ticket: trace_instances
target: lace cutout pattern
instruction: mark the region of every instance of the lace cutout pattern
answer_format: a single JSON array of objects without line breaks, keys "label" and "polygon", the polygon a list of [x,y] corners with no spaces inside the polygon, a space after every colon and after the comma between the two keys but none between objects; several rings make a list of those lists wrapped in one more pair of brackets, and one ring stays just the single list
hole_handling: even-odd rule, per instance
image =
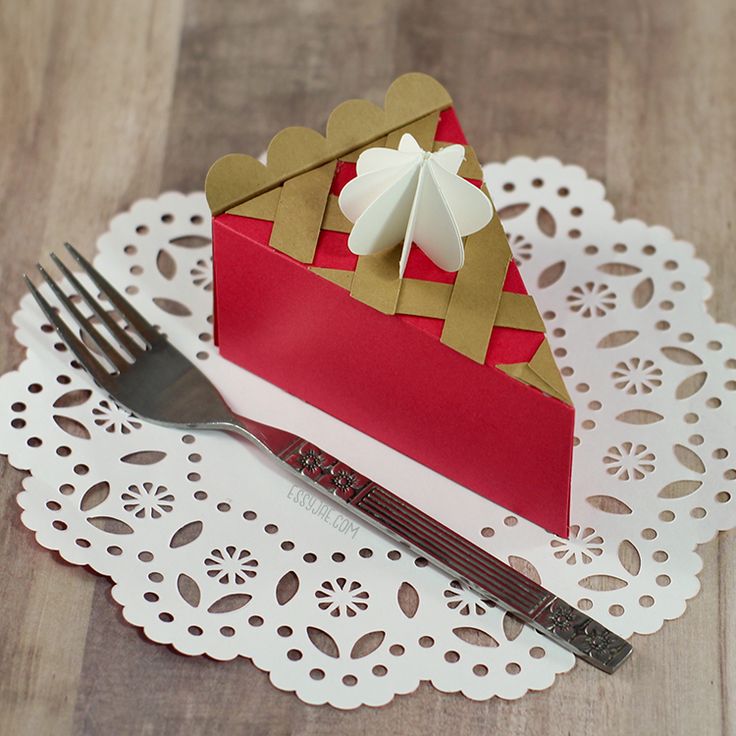
[{"label": "lace cutout pattern", "polygon": [[[652,633],[680,614],[699,588],[697,545],[736,523],[733,417],[736,382],[736,335],[733,326],[715,323],[706,310],[708,267],[665,228],[616,219],[602,187],[581,169],[552,159],[517,158],[484,169],[519,265],[547,323],[551,344],[577,408],[577,421],[570,539],[558,538],[442,478],[219,358],[212,341],[209,220],[203,193],[170,193],[137,202],[99,239],[96,263],[168,337],[215,381],[235,410],[297,431],[357,468],[377,468],[376,479],[621,634]],[[225,660],[245,655],[270,674],[273,684],[308,702],[346,708],[383,704],[429,679],[438,689],[476,699],[521,697],[527,690],[548,688],[574,658],[433,568],[298,484],[238,439],[213,433],[188,434],[144,423],[103,395],[77,366],[27,296],[13,319],[28,356],[18,369],[0,378],[1,447],[15,467],[31,470],[18,496],[23,521],[41,545],[111,578],[125,618],[154,641],[173,645],[179,652]]]}]

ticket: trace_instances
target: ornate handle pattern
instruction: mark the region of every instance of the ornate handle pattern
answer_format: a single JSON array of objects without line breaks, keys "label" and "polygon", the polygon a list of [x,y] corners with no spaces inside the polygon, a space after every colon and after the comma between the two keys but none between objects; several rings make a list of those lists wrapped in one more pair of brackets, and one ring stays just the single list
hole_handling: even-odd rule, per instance
[{"label": "ornate handle pattern", "polygon": [[461,579],[482,596],[490,599],[585,661],[609,673],[614,672],[633,651],[630,644],[533,581],[402,499],[309,442],[296,437],[278,456],[292,471],[305,479],[311,487],[335,497],[352,508],[361,517],[394,539],[426,557],[442,570]]},{"label": "ornate handle pattern", "polygon": [[530,622],[536,629],[546,634],[584,660],[607,672],[612,673],[628,658],[632,651],[632,646],[626,641],[560,598],[556,598]]}]

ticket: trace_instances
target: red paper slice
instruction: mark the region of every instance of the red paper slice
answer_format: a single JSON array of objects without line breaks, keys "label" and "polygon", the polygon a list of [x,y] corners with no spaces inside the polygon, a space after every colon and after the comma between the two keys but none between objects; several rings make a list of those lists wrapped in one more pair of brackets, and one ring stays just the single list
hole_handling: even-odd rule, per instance
[{"label": "red paper slice", "polygon": [[[574,412],[573,407],[502,372],[495,365],[530,361],[544,337],[540,332],[494,327],[485,364],[481,365],[439,342],[443,320],[381,313],[351,297],[348,291],[309,271],[309,264],[302,264],[268,246],[273,223],[224,213],[213,220],[216,338],[223,356],[442,474],[559,535],[567,537]],[[353,271],[358,260],[347,248],[347,234],[322,230],[312,265]],[[406,277],[453,283],[456,275],[439,270],[415,247],[407,265]],[[452,108],[441,113],[435,140],[465,143],[465,138]],[[355,165],[339,162],[331,190],[335,195],[355,174]],[[511,262],[503,290],[523,294],[527,293],[516,265]]]}]

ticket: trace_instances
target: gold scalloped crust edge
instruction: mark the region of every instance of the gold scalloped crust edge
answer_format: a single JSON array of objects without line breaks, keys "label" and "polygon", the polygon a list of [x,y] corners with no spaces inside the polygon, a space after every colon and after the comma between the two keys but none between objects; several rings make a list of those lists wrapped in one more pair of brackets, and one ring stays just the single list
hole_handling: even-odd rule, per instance
[{"label": "gold scalloped crust edge", "polygon": [[414,72],[403,75],[396,79],[387,90],[383,108],[368,101],[359,99],[349,100],[337,106],[329,116],[324,136],[312,129],[304,127],[288,127],[277,133],[269,143],[266,166],[251,156],[243,154],[229,154],[217,160],[210,168],[205,181],[206,198],[214,217],[283,184],[287,180],[316,168],[369,144],[423,117],[451,106],[453,100],[441,84],[428,75]]}]

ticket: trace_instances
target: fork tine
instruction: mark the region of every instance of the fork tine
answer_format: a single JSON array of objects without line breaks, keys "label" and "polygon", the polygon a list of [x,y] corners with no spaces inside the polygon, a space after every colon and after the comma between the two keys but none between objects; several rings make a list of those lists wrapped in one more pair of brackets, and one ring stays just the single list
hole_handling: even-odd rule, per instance
[{"label": "fork tine", "polygon": [[62,319],[54,312],[52,308],[26,275],[24,273],[23,277],[29,290],[46,317],[81,364],[100,385],[104,386],[109,381],[110,375],[75,334],[70,330]]},{"label": "fork tine", "polygon": [[89,336],[95,343],[106,358],[120,371],[124,370],[128,364],[117,351],[100,333],[92,324],[89,319],[85,317],[71,300],[61,289],[40,264],[36,264],[37,269],[50,287],[59,301],[66,309],[80,326]]},{"label": "fork tine", "polygon": [[129,323],[149,344],[163,337],[127,300],[69,243],[64,243],[65,247],[76,261],[88,274],[94,282]]},{"label": "fork tine", "polygon": [[119,325],[81,283],[77,278],[56,255],[53,251],[50,256],[62,273],[72,286],[82,297],[132,358],[136,358],[144,351]]}]

